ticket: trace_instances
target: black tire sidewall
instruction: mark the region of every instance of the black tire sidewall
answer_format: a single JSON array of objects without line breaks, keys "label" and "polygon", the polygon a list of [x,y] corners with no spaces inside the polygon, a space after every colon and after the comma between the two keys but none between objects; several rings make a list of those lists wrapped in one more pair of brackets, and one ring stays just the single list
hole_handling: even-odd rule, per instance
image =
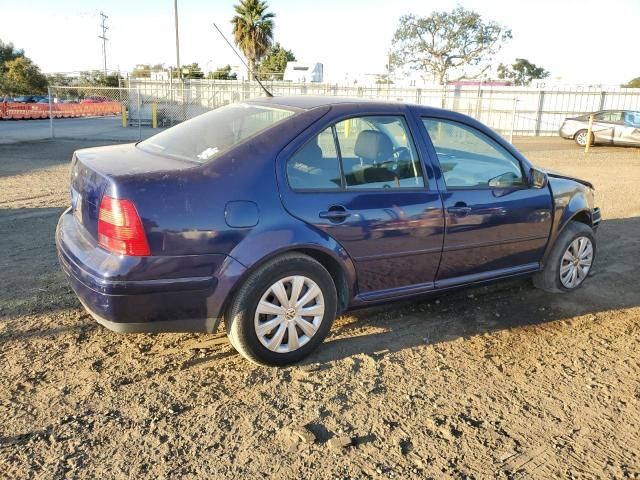
[{"label": "black tire sidewall", "polygon": [[[337,310],[337,295],[335,286],[332,278],[328,271],[318,262],[309,257],[302,255],[290,255],[275,260],[264,266],[248,278],[238,292],[225,317],[225,326],[233,346],[242,354],[250,360],[258,364],[276,366],[298,362],[317,348],[327,335],[335,318]],[[276,353],[264,347],[258,338],[254,326],[255,311],[262,296],[275,282],[286,277],[295,275],[303,275],[314,281],[320,288],[323,294],[325,309],[324,316],[317,332],[306,344],[293,352],[285,353]]]},{"label": "black tire sidewall", "polygon": [[[587,142],[586,143],[586,140],[584,144],[580,144],[577,139],[580,134],[583,133],[585,134],[585,138],[589,131],[584,129],[577,132],[576,132],[574,136],[574,140],[577,145],[581,147],[585,147]],[[591,139],[591,146],[595,145],[595,138],[592,132]]]},{"label": "black tire sidewall", "polygon": [[569,246],[576,238],[584,236],[588,237],[592,243],[593,251],[592,265],[587,276],[587,279],[592,270],[596,259],[597,251],[596,239],[592,228],[585,224],[576,222],[572,222],[566,226],[558,238],[547,262],[547,266],[544,273],[546,277],[545,282],[546,283],[559,291],[568,292],[578,289],[584,284],[586,278],[576,287],[572,288],[568,288],[563,285],[560,279],[560,275],[561,259]]}]

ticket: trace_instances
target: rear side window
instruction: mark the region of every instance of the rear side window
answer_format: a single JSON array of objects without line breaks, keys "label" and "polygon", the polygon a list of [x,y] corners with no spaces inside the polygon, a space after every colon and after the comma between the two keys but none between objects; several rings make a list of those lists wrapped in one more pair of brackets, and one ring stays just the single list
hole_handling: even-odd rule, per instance
[{"label": "rear side window", "polygon": [[519,161],[495,141],[481,132],[469,126],[453,121],[428,118],[422,119],[436,152],[441,169],[447,188],[505,188],[526,185]]},{"label": "rear side window", "polygon": [[598,121],[614,123],[623,122],[623,112],[619,111],[608,111],[606,112],[601,112],[594,115],[594,120]]},{"label": "rear side window", "polygon": [[339,189],[341,185],[341,175],[338,156],[331,126],[306,143],[287,163],[287,173],[290,185],[293,189]]},{"label": "rear side window", "polygon": [[219,108],[182,123],[158,134],[138,144],[138,148],[153,153],[201,163],[209,161],[246,139],[267,129],[279,122],[293,115],[295,111],[250,104],[235,104]]},{"label": "rear side window", "polygon": [[[287,162],[287,173],[291,187],[295,189],[388,189],[425,187],[420,161],[408,129],[403,118],[398,116],[368,116],[344,120],[325,130],[309,142]],[[338,149],[334,140],[338,142]]]}]

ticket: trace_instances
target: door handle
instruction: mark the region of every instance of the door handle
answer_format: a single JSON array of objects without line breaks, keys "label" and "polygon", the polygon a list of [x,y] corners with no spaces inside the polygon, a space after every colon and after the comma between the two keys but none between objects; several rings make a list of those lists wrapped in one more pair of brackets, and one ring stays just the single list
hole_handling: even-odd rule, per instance
[{"label": "door handle", "polygon": [[465,216],[473,209],[465,204],[456,204],[455,206],[449,207],[447,209],[448,213],[458,216]]},{"label": "door handle", "polygon": [[319,213],[319,217],[323,219],[327,219],[333,222],[338,222],[343,221],[352,214],[344,207],[340,205],[335,205],[330,207],[327,211],[323,211]]}]

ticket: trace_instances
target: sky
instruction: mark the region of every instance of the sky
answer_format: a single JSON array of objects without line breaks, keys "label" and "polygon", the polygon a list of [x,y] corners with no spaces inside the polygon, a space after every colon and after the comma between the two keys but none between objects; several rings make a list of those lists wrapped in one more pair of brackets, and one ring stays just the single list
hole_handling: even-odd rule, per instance
[{"label": "sky", "polygon": [[[551,79],[564,83],[617,85],[640,75],[640,65],[637,61],[640,0],[540,0],[536,1],[504,0],[323,0],[311,2],[304,0],[268,0],[270,10],[275,13],[275,41],[292,50],[301,62],[323,62],[326,81],[344,80],[347,71],[351,76],[384,72],[392,37],[401,16],[410,13],[425,17],[435,10],[450,10],[459,4],[512,29],[513,37],[494,58],[494,63],[513,63],[515,58],[525,58],[551,71]],[[108,15],[107,63],[109,69],[131,71],[136,64],[176,64],[173,0],[0,0],[0,10],[5,18],[0,29],[0,39],[20,48],[46,72],[69,72],[102,68],[102,44],[98,38],[101,11]],[[230,39],[234,0],[179,0],[180,58],[182,64],[197,62],[206,71],[228,64],[238,65],[238,59],[211,26],[215,21]]]}]

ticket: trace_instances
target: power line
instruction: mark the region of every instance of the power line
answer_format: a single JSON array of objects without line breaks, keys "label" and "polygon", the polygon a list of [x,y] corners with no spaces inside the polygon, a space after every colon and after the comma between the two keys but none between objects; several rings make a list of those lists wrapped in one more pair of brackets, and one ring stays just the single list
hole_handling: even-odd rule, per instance
[{"label": "power line", "polygon": [[107,67],[106,46],[106,42],[109,40],[106,36],[106,31],[110,28],[106,26],[106,21],[108,17],[105,13],[100,12],[101,19],[101,23],[102,35],[99,35],[98,38],[102,39],[102,44],[104,68],[104,75],[106,79],[107,73]]}]

